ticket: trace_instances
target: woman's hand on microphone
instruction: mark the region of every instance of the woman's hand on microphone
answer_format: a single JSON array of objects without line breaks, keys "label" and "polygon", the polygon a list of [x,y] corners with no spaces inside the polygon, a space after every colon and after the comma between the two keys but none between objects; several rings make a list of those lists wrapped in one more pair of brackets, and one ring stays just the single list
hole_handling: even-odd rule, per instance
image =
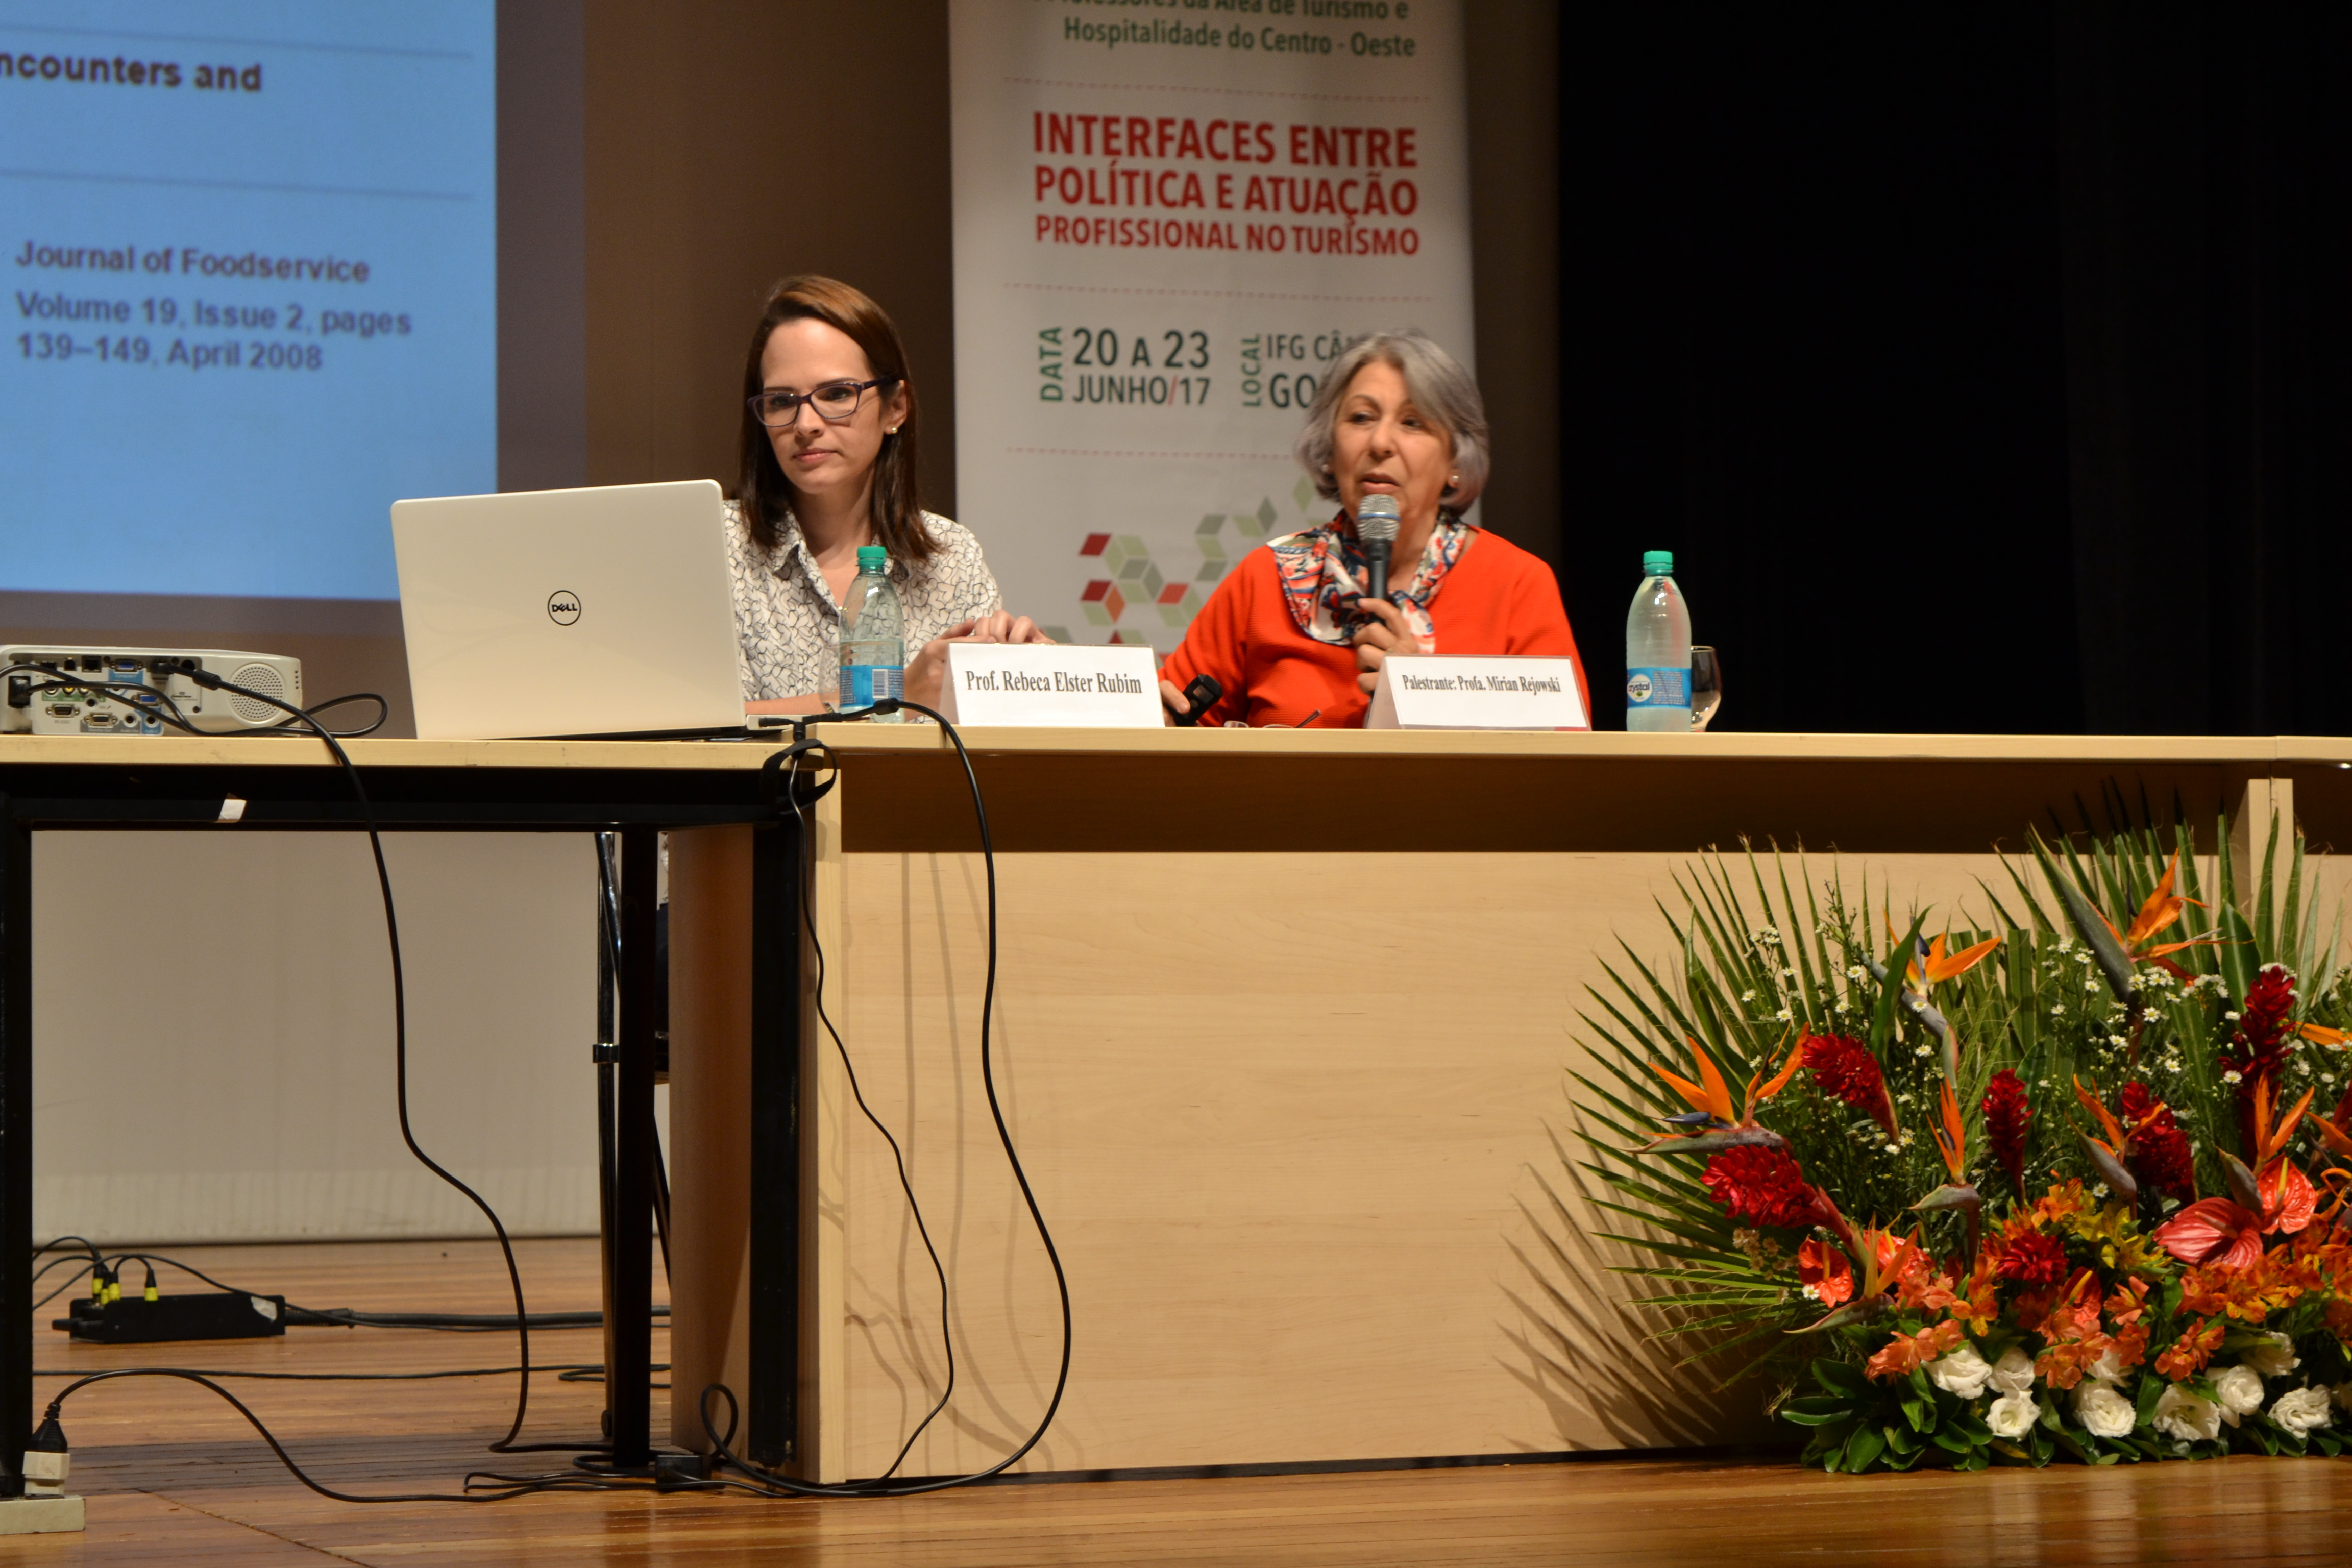
[{"label": "woman's hand on microphone", "polygon": [[1358,629],[1351,639],[1357,650],[1358,686],[1368,696],[1375,690],[1379,670],[1391,652],[1414,656],[1421,651],[1419,639],[1407,624],[1402,610],[1391,601],[1366,596],[1358,601],[1358,610],[1374,618]]},{"label": "woman's hand on microphone", "polygon": [[943,686],[947,647],[953,642],[1050,645],[1053,640],[1043,633],[1030,618],[999,611],[963,621],[925,645],[905,669],[904,690],[908,700],[937,709]]}]

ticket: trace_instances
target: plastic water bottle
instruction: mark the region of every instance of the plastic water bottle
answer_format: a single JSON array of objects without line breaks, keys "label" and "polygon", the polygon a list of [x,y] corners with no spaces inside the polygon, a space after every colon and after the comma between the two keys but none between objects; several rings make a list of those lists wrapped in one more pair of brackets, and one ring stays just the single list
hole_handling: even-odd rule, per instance
[{"label": "plastic water bottle", "polygon": [[1687,606],[1672,576],[1674,563],[1671,552],[1650,551],[1643,555],[1644,580],[1633,599],[1626,626],[1626,726],[1627,731],[1691,733],[1691,633]]},{"label": "plastic water bottle", "polygon": [[[880,700],[904,697],[903,611],[898,594],[888,574],[888,553],[883,546],[859,546],[857,572],[839,612],[839,705],[844,711],[865,708]],[[877,721],[903,722],[903,714],[876,715]]]}]

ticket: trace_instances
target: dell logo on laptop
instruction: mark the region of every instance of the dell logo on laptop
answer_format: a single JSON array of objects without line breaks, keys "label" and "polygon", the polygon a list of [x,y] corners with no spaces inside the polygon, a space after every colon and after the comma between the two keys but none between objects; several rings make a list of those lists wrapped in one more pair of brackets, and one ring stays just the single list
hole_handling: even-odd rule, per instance
[{"label": "dell logo on laptop", "polygon": [[581,605],[578,596],[568,590],[560,590],[551,595],[547,603],[547,612],[552,621],[561,626],[572,626],[581,617]]}]

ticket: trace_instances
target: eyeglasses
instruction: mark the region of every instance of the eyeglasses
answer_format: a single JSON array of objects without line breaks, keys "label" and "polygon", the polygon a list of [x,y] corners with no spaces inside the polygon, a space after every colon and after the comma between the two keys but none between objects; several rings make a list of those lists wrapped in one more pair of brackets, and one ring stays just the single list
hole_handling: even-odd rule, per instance
[{"label": "eyeglasses", "polygon": [[859,410],[866,389],[896,387],[899,379],[885,377],[862,382],[845,380],[823,384],[805,394],[788,391],[764,391],[747,401],[755,418],[764,426],[773,429],[787,428],[796,423],[802,403],[808,402],[822,419],[829,423],[845,423]]}]

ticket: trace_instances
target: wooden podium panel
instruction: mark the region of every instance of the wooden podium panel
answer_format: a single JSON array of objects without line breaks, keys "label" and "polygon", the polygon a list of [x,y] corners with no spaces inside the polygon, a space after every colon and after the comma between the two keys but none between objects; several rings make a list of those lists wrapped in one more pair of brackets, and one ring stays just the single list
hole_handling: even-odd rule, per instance
[{"label": "wooden podium panel", "polygon": [[[1001,912],[993,1063],[1003,1109],[1067,1270],[1076,1330],[1068,1395],[1023,1469],[1064,1472],[1524,1454],[1722,1442],[1758,1431],[1757,1395],[1716,1396],[1704,1374],[1677,1370],[1607,1266],[1625,1260],[1578,1186],[1567,1071],[1580,1061],[1579,1013],[1621,938],[1650,960],[1673,952],[1658,905],[1701,846],[1778,837],[1819,883],[1837,875],[1984,921],[1979,881],[2007,883],[1993,850],[2114,784],[2199,819],[2293,806],[2294,780],[2352,806],[2329,742],[1975,738],[976,731],[970,735],[995,837]],[[1062,1343],[1052,1274],[995,1140],[977,1057],[986,951],[984,869],[961,771],[936,731],[841,732],[838,785],[814,812],[812,927],[825,958],[824,997],[872,1111],[896,1134],[951,1285],[956,1394],[898,1472],[937,1477],[987,1467],[1020,1443],[1045,1409]],[[945,1386],[940,1292],[882,1138],[861,1117],[812,1005],[802,1016],[798,1463],[826,1480],[880,1474]],[[756,1332],[743,1288],[748,1080],[734,1005],[747,975],[743,828],[673,835],[674,1385],[742,1384]],[[674,1440],[703,1447],[686,1391]]]}]

